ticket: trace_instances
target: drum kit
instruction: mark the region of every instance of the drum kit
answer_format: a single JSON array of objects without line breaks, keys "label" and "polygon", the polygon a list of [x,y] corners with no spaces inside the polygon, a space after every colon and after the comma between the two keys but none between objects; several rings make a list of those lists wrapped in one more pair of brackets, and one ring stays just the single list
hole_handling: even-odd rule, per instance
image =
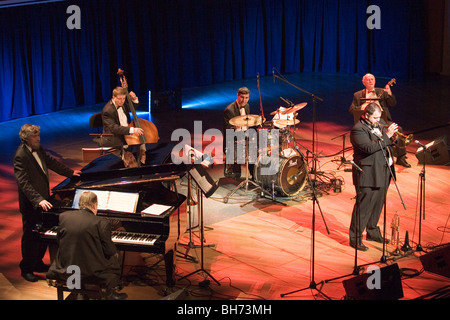
[{"label": "drum kit", "polygon": [[[297,117],[297,112],[305,107],[308,103],[301,103],[287,107],[280,107],[269,115],[273,116],[271,121],[262,122],[262,116],[250,114],[246,115],[236,116],[229,121],[233,126],[243,128],[243,130],[253,127],[260,133],[261,129],[267,137],[267,145],[258,145],[258,156],[253,171],[253,175],[254,181],[249,181],[249,176],[248,157],[246,157],[246,165],[247,169],[246,180],[242,181],[240,185],[227,196],[225,198],[225,204],[229,197],[243,185],[247,187],[250,182],[257,187],[261,188],[262,192],[269,195],[275,201],[275,195],[283,197],[294,197],[298,195],[306,185],[308,172],[306,160],[302,154],[296,150],[295,134],[296,126],[301,122]],[[278,163],[275,164],[267,159],[274,152],[278,152]],[[269,167],[276,165],[277,169],[268,171],[263,171]],[[272,134],[274,129],[278,129],[278,134]],[[246,151],[248,155],[248,143],[246,143]],[[265,174],[262,172],[272,172],[272,174]],[[271,140],[278,139],[278,143]],[[277,150],[272,146],[278,146]]]}]

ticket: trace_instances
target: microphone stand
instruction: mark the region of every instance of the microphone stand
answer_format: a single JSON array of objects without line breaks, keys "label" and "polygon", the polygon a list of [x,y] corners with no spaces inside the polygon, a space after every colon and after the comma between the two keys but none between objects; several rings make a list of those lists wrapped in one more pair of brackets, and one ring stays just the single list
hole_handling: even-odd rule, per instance
[{"label": "microphone stand", "polygon": [[336,139],[340,137],[344,138],[343,139],[343,146],[342,153],[341,162],[338,167],[337,170],[339,170],[343,165],[348,163],[348,162],[345,157],[345,145],[346,135],[350,132],[346,132],[346,133],[339,135],[331,139],[332,140]]},{"label": "microphone stand", "polygon": [[419,236],[418,243],[416,247],[416,251],[424,251],[422,246],[421,243],[421,236],[422,218],[422,216],[424,221],[425,219],[425,179],[426,157],[425,155],[428,149],[425,145],[421,146],[424,148],[423,166],[422,170],[419,175],[420,177],[420,184],[419,189],[420,195],[419,193],[420,198],[419,203],[420,206],[419,211]]},{"label": "microphone stand", "polygon": [[[389,154],[391,159],[393,160],[392,154],[388,147],[385,143],[382,144],[384,141],[383,138],[372,132],[377,138],[378,139],[378,143],[382,152],[387,167],[389,171],[389,177],[393,180],[396,187],[397,192],[399,196],[404,209],[406,211],[406,207],[400,192],[393,172],[391,166],[389,166],[389,160],[387,157],[386,153],[383,151],[386,150]],[[386,189],[385,193],[384,202],[384,210],[383,233],[383,240],[382,238],[383,246],[382,257],[380,258],[380,262],[385,263],[387,260],[385,253],[386,251],[386,245],[385,241],[386,237],[386,215],[387,207],[386,209],[387,197],[387,189]],[[389,184],[387,184],[387,188],[389,187]],[[383,144],[386,146],[384,147],[383,148]]]},{"label": "microphone stand", "polygon": [[[281,294],[281,297],[294,293],[308,289],[313,289],[317,291],[330,300],[332,300],[321,291],[321,290],[317,288],[317,284],[314,279],[315,275],[315,208],[317,203],[323,219],[328,234],[330,234],[329,230],[327,226],[317,199],[315,186],[317,175],[317,158],[315,152],[315,140],[316,104],[317,101],[322,101],[324,100],[307,91],[292,84],[284,78],[278,76],[273,73],[273,79],[277,78],[299,90],[311,96],[313,103],[313,119],[312,142],[313,166],[312,170],[314,174],[314,182],[311,181],[308,171],[306,175],[311,189],[313,194],[313,201],[312,224],[312,239],[311,243],[312,249],[312,259],[311,278],[310,285],[307,287],[287,293]],[[293,147],[302,155],[304,159],[306,159],[297,146]]]}]

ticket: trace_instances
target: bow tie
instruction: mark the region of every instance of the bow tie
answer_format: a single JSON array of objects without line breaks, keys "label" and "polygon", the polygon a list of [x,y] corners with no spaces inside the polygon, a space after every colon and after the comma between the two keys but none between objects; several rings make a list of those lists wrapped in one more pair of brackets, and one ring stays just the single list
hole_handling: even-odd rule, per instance
[{"label": "bow tie", "polygon": [[367,91],[367,94],[374,93],[375,93],[375,90],[371,90],[373,91]]}]

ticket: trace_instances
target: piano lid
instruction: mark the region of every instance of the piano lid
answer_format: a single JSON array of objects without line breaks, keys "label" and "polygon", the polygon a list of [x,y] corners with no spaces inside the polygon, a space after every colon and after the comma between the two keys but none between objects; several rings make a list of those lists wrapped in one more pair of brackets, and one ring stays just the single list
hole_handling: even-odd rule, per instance
[{"label": "piano lid", "polygon": [[185,175],[188,168],[184,163],[176,165],[172,163],[161,164],[157,165],[146,165],[135,168],[126,168],[121,158],[113,154],[108,154],[97,158],[81,169],[81,175],[78,177],[74,176],[66,179],[52,189],[53,192],[72,190],[76,188],[97,188],[101,187],[140,184],[143,184],[156,181],[163,181],[179,179]]}]

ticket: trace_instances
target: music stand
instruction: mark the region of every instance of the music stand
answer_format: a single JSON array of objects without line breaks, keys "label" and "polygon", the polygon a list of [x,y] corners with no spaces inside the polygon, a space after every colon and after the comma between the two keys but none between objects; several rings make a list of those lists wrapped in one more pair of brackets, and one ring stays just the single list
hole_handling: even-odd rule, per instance
[{"label": "music stand", "polygon": [[192,166],[188,173],[194,180],[199,188],[197,188],[200,224],[200,257],[200,268],[179,279],[181,280],[199,272],[203,272],[205,273],[220,286],[220,284],[208,271],[204,269],[204,226],[203,203],[203,196],[209,197],[217,190],[218,186],[213,182],[211,178],[206,171],[202,166],[197,164]]}]

